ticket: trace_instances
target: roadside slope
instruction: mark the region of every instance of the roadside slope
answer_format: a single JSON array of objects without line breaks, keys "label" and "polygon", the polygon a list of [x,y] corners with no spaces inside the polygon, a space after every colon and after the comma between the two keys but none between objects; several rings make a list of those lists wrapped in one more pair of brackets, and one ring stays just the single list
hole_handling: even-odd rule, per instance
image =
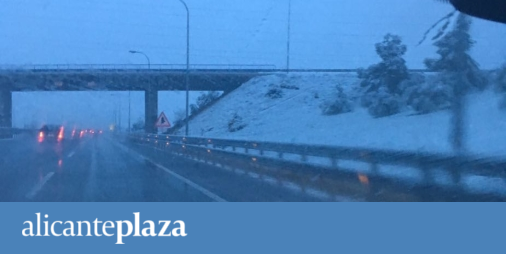
[{"label": "roadside slope", "polygon": [[[358,80],[355,74],[295,74],[287,75],[281,74],[257,77],[248,82],[190,121],[190,136],[197,136],[265,141],[274,141],[307,144],[317,144],[402,150],[437,152],[451,152],[449,137],[451,115],[448,110],[426,115],[414,115],[408,112],[385,118],[372,118],[365,109],[357,106],[354,112],[335,116],[324,116],[319,108],[322,102],[329,96],[338,84],[342,86],[348,94],[353,94],[352,89]],[[468,101],[468,134],[467,139],[469,152],[497,156],[506,156],[506,114],[497,108],[499,97],[492,92],[470,95]],[[245,128],[236,132],[229,132],[228,125],[234,115],[241,117]],[[273,99],[265,95],[273,86],[278,87],[282,86],[282,98]]]}]

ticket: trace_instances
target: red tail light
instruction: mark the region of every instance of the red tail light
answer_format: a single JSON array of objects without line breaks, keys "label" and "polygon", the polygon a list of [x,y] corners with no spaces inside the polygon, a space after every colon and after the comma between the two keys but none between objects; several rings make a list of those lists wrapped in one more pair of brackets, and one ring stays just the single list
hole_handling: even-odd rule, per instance
[{"label": "red tail light", "polygon": [[39,142],[43,142],[44,138],[44,132],[40,131],[42,132],[39,132],[38,140]]},{"label": "red tail light", "polygon": [[58,135],[58,141],[62,141],[64,137],[64,129],[65,128],[61,127]]}]

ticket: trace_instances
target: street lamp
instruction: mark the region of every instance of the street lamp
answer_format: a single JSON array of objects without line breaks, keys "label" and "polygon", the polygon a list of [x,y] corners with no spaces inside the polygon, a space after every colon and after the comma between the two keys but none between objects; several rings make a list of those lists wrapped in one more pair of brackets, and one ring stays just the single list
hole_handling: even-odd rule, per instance
[{"label": "street lamp", "polygon": [[[130,133],[131,129],[131,90],[129,90],[128,95],[128,130]],[[147,59],[148,65],[148,69],[151,69],[151,65],[150,58],[144,53],[140,51],[134,50],[130,50],[129,53],[134,54],[139,54],[143,55]]]},{"label": "street lamp", "polygon": [[286,65],[287,73],[289,72],[290,66],[290,48],[291,30],[291,14],[292,4],[291,0],[287,0],[289,1],[288,6],[288,15],[287,34],[287,54]]},{"label": "street lamp", "polygon": [[130,50],[129,53],[134,54],[140,54],[145,56],[148,62],[148,69],[150,69],[151,65],[149,57],[144,53],[140,51],[132,50]]},{"label": "street lamp", "polygon": [[186,109],[185,128],[185,135],[188,136],[189,134],[189,83],[190,61],[190,12],[188,6],[185,1],[181,0],[179,0],[184,6],[186,10],[187,14],[187,38],[186,42],[187,46],[186,53],[186,73],[185,77],[186,91]]},{"label": "street lamp", "polygon": [[116,93],[112,93],[108,95],[114,98],[115,101],[116,99],[116,104],[115,102],[113,113],[115,130],[121,130],[121,98]]},{"label": "street lamp", "polygon": [[131,131],[131,91],[129,88],[128,97],[128,133],[132,132]]}]

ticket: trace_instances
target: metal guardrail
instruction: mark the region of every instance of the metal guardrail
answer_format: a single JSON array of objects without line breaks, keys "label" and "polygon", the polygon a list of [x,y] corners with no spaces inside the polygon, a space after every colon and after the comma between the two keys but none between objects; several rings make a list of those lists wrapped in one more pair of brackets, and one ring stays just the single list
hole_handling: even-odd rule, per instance
[{"label": "metal guardrail", "polygon": [[[159,148],[168,148],[172,146],[178,146],[184,155],[185,150],[192,149],[198,151],[199,156],[205,156],[208,160],[212,154],[225,157],[229,156],[242,157],[246,162],[258,163],[263,160],[285,166],[290,165],[300,171],[308,170],[320,174],[333,174],[341,172],[340,161],[351,161],[363,163],[370,166],[367,173],[354,172],[363,177],[397,178],[392,176],[387,176],[379,170],[379,166],[391,166],[411,168],[419,170],[423,175],[423,180],[416,184],[424,186],[431,186],[439,184],[434,175],[434,171],[443,172],[451,178],[452,183],[445,187],[461,190],[463,178],[469,175],[506,179],[506,159],[500,158],[484,158],[473,156],[462,156],[427,153],[384,150],[314,145],[303,145],[271,142],[267,142],[187,137],[147,134],[133,134],[130,138],[137,142],[153,145]],[[319,159],[323,163],[315,164],[310,162],[309,157]],[[397,182],[403,179],[393,179]]]}]

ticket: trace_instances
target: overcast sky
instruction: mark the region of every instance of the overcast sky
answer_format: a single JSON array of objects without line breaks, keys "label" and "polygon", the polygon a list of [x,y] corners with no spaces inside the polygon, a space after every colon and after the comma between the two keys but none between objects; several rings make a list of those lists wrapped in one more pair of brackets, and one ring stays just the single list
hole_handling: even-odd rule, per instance
[{"label": "overcast sky", "polygon": [[[0,0],[0,52],[0,65],[51,64],[142,64],[147,61],[141,56],[129,54],[129,50],[140,50],[149,55],[153,64],[181,64],[185,62],[185,40],[186,24],[184,8],[178,0],[82,0],[78,1],[60,0]],[[422,68],[423,59],[434,55],[435,50],[430,41],[420,46],[416,46],[426,30],[436,21],[451,11],[451,6],[432,0],[293,0],[291,44],[292,68],[348,68],[365,67],[378,61],[373,47],[387,32],[401,35],[408,46],[407,61],[410,68]],[[275,65],[280,68],[285,68],[288,9],[288,0],[187,0],[191,14],[191,61],[195,64],[258,64]],[[486,21],[475,20],[472,31],[473,36],[477,43],[472,53],[483,68],[495,68],[506,61],[506,26]],[[57,96],[59,102],[69,106],[64,109],[58,107],[60,118],[68,119],[78,108],[93,111],[97,122],[105,122],[115,107],[103,99],[104,95],[80,93]],[[27,121],[20,113],[43,107],[45,112],[55,111],[54,98],[47,94],[17,94],[15,98],[17,109],[14,113],[16,124]],[[182,106],[178,96],[167,95],[168,102],[160,101],[160,109],[169,112],[177,111]],[[143,97],[133,99],[134,105],[141,106]],[[73,121],[81,122],[90,118],[77,118]],[[99,108],[91,105],[102,104]]]}]

